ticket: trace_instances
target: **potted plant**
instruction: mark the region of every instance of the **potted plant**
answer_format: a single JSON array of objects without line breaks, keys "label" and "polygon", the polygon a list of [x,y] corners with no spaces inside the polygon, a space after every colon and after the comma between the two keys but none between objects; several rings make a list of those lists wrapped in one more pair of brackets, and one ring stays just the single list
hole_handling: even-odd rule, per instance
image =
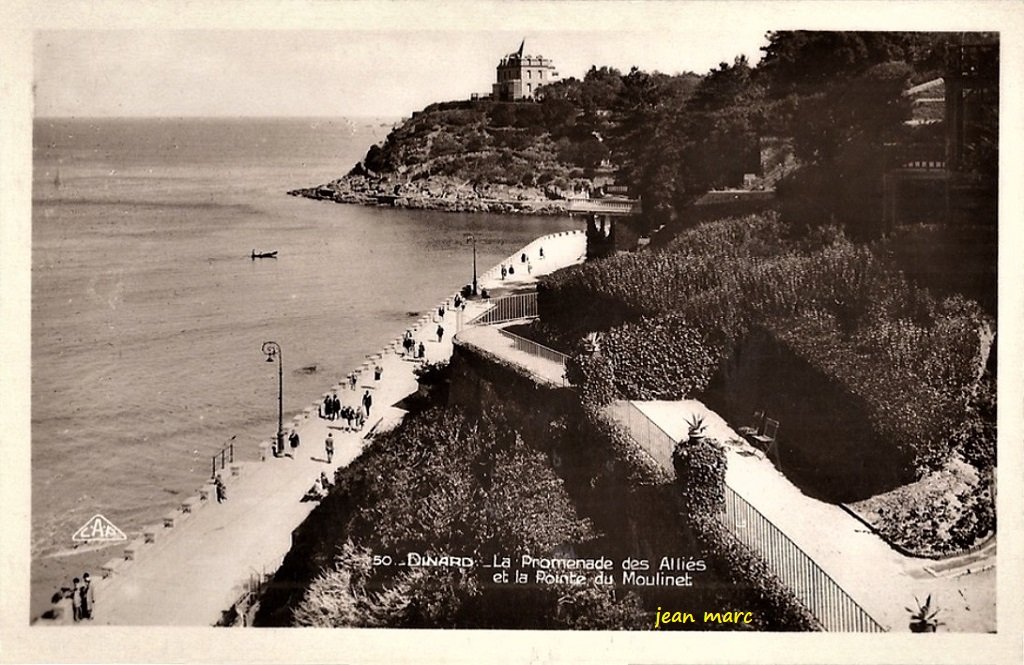
[{"label": "potted plant", "polygon": [[919,633],[936,632],[939,625],[944,625],[935,618],[940,610],[931,606],[931,595],[929,594],[924,605],[915,596],[916,610],[907,607],[906,610],[911,613],[911,621],[909,625],[911,632]]}]

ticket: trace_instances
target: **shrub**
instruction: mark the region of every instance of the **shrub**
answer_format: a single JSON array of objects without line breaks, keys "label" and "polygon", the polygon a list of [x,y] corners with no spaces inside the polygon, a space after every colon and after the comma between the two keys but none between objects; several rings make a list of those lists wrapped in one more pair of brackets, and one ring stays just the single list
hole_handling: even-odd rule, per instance
[{"label": "shrub", "polygon": [[717,365],[717,352],[705,342],[701,334],[681,315],[672,314],[653,318],[645,317],[635,324],[627,324],[608,331],[602,339],[602,346],[611,361],[613,382],[617,393],[626,399],[650,400],[654,399],[673,400],[689,397],[703,390],[708,384]]},{"label": "shrub", "polygon": [[338,473],[338,491],[358,498],[358,506],[343,529],[351,543],[343,548],[333,567],[325,571],[310,585],[293,618],[304,625],[417,626],[487,625],[487,617],[463,610],[480,595],[482,573],[475,569],[443,568],[368,567],[366,552],[460,553],[480,559],[504,552],[547,554],[564,545],[594,537],[589,522],[578,518],[560,480],[552,470],[544,454],[527,447],[499,412],[476,422],[451,408],[437,409],[406,419],[399,427],[380,436],[369,451]]},{"label": "shrub", "polygon": [[725,497],[724,492],[727,463],[725,452],[721,444],[703,435],[703,425],[699,418],[693,422],[689,422],[690,430],[688,439],[679,441],[673,451],[672,460],[676,475],[676,484],[680,491],[684,512],[688,515],[715,515],[724,508]]},{"label": "shrub", "polygon": [[592,350],[584,349],[570,356],[566,366],[566,377],[570,384],[576,386],[580,389],[580,397],[581,403],[597,407],[606,405],[615,399],[614,375],[612,365],[608,358],[600,354],[595,354]]}]

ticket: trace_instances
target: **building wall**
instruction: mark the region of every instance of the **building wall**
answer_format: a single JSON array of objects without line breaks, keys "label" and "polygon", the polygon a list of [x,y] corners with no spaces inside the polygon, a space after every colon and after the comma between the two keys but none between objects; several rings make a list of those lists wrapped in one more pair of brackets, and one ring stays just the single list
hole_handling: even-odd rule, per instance
[{"label": "building wall", "polygon": [[511,101],[527,98],[532,98],[534,94],[541,86],[554,80],[557,76],[551,60],[540,57],[525,57],[519,58],[514,55],[503,59],[497,66],[496,82],[493,89],[495,98],[504,101]]}]

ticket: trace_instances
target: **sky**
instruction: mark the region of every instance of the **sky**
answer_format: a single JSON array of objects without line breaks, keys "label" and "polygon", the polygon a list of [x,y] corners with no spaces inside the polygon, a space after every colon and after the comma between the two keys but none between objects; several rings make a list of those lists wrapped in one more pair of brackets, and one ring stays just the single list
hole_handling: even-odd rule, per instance
[{"label": "sky", "polygon": [[37,30],[33,42],[33,87],[36,117],[183,116],[404,116],[434,101],[468,98],[471,93],[489,93],[498,60],[526,40],[525,53],[551,58],[562,77],[582,77],[591,65],[608,65],[627,72],[631,66],[671,73],[690,70],[702,73],[743,53],[756,63],[765,40],[763,27],[745,25],[711,30],[687,29],[686,23],[659,30],[644,26],[626,29],[554,29],[531,27],[504,29],[434,29],[428,28],[329,30],[291,29],[201,29]]}]

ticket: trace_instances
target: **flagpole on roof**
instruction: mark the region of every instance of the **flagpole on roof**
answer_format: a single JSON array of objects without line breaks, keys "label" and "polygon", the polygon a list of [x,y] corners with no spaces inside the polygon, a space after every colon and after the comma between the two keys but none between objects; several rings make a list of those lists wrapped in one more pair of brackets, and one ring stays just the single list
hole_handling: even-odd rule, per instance
[{"label": "flagpole on roof", "polygon": [[523,54],[525,42],[525,37],[521,42],[520,46],[517,52],[517,54],[521,57]]}]

